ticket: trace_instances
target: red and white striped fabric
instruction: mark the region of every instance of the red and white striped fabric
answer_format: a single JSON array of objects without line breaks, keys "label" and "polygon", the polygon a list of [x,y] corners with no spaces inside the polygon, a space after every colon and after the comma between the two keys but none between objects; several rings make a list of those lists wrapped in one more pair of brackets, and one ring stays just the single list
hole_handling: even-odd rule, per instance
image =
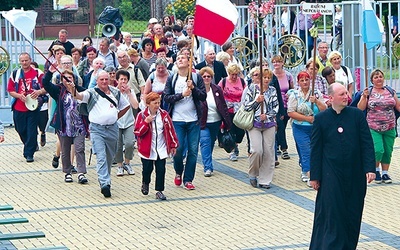
[{"label": "red and white striped fabric", "polygon": [[205,38],[217,44],[221,45],[225,43],[229,38],[234,30],[239,16],[235,6],[228,0],[197,0],[196,5],[194,19],[195,17],[194,28],[194,34]]}]

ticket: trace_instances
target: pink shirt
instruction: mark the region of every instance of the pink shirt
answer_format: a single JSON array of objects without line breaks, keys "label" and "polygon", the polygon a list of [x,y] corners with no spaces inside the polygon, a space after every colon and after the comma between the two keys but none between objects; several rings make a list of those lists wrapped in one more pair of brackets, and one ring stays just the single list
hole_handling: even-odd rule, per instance
[{"label": "pink shirt", "polygon": [[383,94],[378,93],[372,89],[371,93],[368,100],[367,109],[367,121],[370,129],[377,131],[387,131],[393,129],[395,126],[395,116],[394,109],[396,102],[394,98],[390,92],[385,88]]},{"label": "pink shirt", "polygon": [[239,108],[240,107],[242,94],[245,86],[243,88],[240,78],[238,77],[236,82],[235,83],[231,83],[227,77],[226,80],[225,87],[223,87],[222,80],[218,84],[223,90],[224,97],[226,101],[229,113],[235,113]]}]

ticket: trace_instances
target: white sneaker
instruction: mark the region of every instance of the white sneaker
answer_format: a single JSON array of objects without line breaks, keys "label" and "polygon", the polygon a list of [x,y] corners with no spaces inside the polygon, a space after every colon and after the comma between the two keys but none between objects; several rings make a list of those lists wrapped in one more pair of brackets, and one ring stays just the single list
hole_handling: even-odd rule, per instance
[{"label": "white sneaker", "polygon": [[237,161],[238,159],[237,155],[235,153],[231,153],[229,159],[232,161]]},{"label": "white sneaker", "polygon": [[307,173],[303,172],[301,172],[301,178],[302,182],[306,182],[309,180],[309,176],[308,178]]},{"label": "white sneaker", "polygon": [[121,167],[118,167],[117,170],[117,174],[115,175],[119,176],[123,176],[124,174],[124,169],[121,165]]},{"label": "white sneaker", "polygon": [[128,172],[129,175],[134,175],[135,173],[130,164],[123,163],[123,169]]},{"label": "white sneaker", "polygon": [[307,186],[311,188],[312,188],[312,186],[309,179],[307,181]]},{"label": "white sneaker", "polygon": [[204,174],[205,177],[211,177],[212,175],[212,174],[211,170],[207,170]]}]

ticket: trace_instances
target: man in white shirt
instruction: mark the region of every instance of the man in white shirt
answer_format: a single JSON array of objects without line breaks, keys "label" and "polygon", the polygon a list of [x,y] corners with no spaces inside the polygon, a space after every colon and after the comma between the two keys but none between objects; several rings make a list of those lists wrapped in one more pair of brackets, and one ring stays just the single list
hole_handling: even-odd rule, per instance
[{"label": "man in white shirt", "polygon": [[101,71],[98,76],[97,81],[97,87],[80,93],[75,91],[76,90],[72,82],[68,89],[73,94],[75,98],[82,101],[82,103],[87,103],[90,124],[89,127],[93,153],[95,153],[97,161],[96,168],[101,189],[101,193],[106,197],[111,197],[111,178],[110,174],[111,170],[111,166],[116,152],[119,128],[118,127],[117,120],[125,114],[130,107],[128,100],[124,97],[118,89],[108,85],[109,81],[109,74],[105,71]]},{"label": "man in white shirt", "polygon": [[[169,113],[172,119],[178,138],[179,146],[174,157],[174,167],[176,174],[174,181],[176,186],[180,186],[183,180],[184,187],[188,190],[194,190],[195,187],[192,182],[194,178],[197,159],[200,134],[200,120],[202,115],[201,102],[206,100],[207,95],[203,81],[200,75],[191,72],[190,81],[188,77],[191,70],[189,67],[189,56],[183,53],[178,53],[176,64],[179,71],[168,78],[164,91],[164,101],[169,104]],[[183,164],[183,156],[187,149],[186,165]]]}]

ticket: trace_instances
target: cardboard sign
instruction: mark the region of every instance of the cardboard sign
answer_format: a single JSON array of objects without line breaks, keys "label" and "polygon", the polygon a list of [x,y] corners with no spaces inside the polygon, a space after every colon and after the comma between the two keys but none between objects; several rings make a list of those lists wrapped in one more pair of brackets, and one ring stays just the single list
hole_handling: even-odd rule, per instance
[{"label": "cardboard sign", "polygon": [[334,4],[332,3],[304,3],[303,6],[303,13],[306,14],[314,14],[319,12],[320,13],[323,15],[333,15],[334,13]]}]

